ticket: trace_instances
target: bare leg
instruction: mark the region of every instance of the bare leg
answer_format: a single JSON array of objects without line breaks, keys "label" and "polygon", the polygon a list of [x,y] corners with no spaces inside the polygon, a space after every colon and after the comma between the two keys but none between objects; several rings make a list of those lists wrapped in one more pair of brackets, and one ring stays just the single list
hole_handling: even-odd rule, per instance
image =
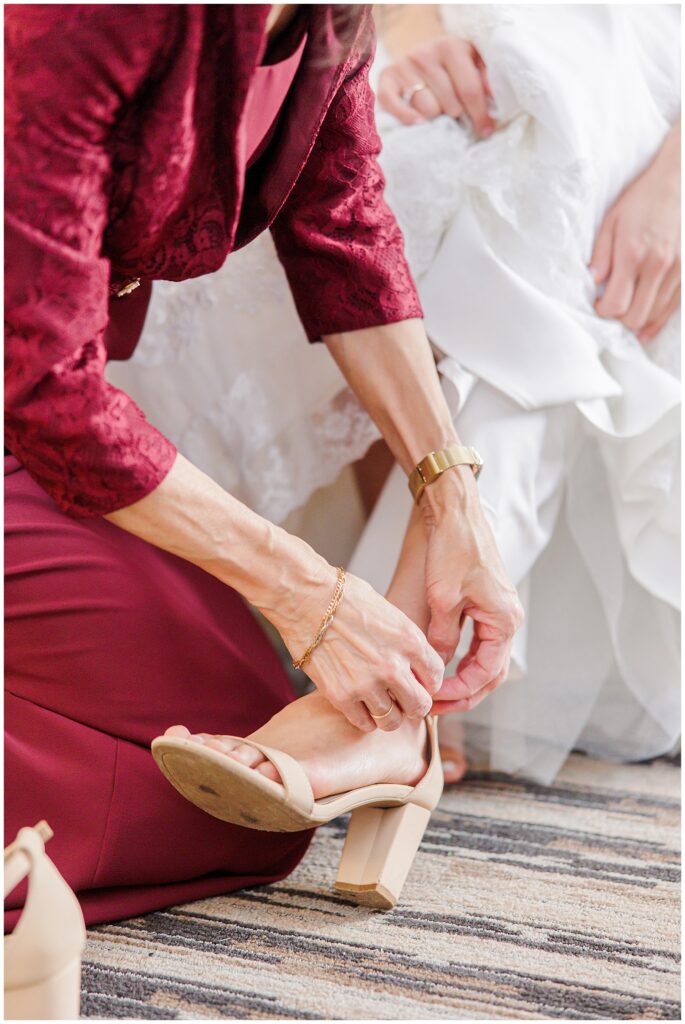
[{"label": "bare leg", "polygon": [[[429,609],[425,598],[424,569],[425,547],[425,525],[415,506],[409,521],[396,571],[387,592],[386,597],[403,611],[426,633],[429,621]],[[454,740],[449,746],[440,744],[444,775],[446,784],[458,783],[467,771],[467,762],[463,752],[463,746]]]}]

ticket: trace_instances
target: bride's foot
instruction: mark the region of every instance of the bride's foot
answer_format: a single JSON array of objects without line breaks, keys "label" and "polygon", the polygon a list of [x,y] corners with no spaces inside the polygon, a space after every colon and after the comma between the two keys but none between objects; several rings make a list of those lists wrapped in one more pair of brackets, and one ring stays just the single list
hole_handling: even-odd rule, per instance
[{"label": "bride's foot", "polygon": [[[299,762],[307,774],[316,799],[377,783],[392,783],[415,785],[423,776],[427,767],[425,754],[426,738],[425,722],[409,721],[405,716],[398,730],[387,732],[377,729],[370,733],[361,733],[324,698],[313,692],[288,705],[248,738],[288,753]],[[255,769],[275,781],[280,781],[275,768],[254,748],[226,737],[203,734],[191,735],[184,726],[172,726],[164,735],[188,737]]]},{"label": "bride's foot", "polygon": [[466,759],[462,751],[458,747],[446,745],[440,742],[440,752],[442,761],[445,784],[454,784],[460,782],[466,773],[468,766]]}]

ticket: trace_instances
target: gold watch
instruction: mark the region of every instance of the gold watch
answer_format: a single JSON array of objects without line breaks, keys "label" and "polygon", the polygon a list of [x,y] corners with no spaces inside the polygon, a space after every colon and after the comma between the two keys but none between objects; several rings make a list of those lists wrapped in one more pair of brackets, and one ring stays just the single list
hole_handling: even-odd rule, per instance
[{"label": "gold watch", "polygon": [[448,469],[460,465],[470,465],[477,478],[483,465],[483,461],[475,448],[469,446],[451,445],[437,451],[431,452],[419,462],[409,476],[408,485],[415,501],[418,502],[426,486],[434,481]]}]

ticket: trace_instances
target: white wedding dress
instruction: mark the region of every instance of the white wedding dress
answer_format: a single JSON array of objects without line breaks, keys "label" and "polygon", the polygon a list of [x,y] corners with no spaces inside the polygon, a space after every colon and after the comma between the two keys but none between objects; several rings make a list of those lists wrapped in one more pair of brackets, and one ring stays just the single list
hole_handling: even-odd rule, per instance
[{"label": "white wedding dress", "polygon": [[[486,61],[501,128],[487,141],[477,141],[466,125],[446,117],[409,129],[379,111],[388,199],[403,229],[448,400],[464,443],[476,445],[486,460],[479,487],[505,563],[526,608],[526,623],[516,636],[511,679],[468,716],[447,716],[443,735],[465,722],[469,757],[478,765],[550,782],[571,748],[622,759],[648,758],[669,750],[679,736],[679,315],[647,349],[617,322],[601,320],[592,309],[596,290],[586,266],[606,207],[651,159],[679,112],[679,14],[677,6],[445,5],[442,9],[448,29],[473,40]],[[110,366],[109,379],[130,393],[187,456],[263,514],[278,522],[366,450],[377,434],[322,346],[307,346],[268,235],[230,258],[220,273],[188,283],[157,285],[144,335],[132,362]],[[404,477],[395,469],[361,538],[350,567],[383,591],[392,574],[411,502]],[[385,60],[381,46],[374,70]]]}]

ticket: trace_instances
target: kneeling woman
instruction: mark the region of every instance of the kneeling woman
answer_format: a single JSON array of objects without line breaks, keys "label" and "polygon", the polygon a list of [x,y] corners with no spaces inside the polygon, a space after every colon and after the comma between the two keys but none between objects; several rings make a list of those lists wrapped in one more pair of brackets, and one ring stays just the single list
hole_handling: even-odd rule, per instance
[{"label": "kneeling woman", "polygon": [[[306,850],[309,831],[269,838],[207,816],[168,787],[150,756],[150,741],[176,721],[193,731],[250,736],[297,757],[318,797],[377,782],[413,786],[425,772],[425,723],[464,610],[488,627],[481,658],[475,646],[459,686],[473,694],[504,677],[519,609],[479,506],[473,473],[466,464],[442,475],[421,498],[428,519],[431,593],[440,598],[431,644],[403,611],[351,576],[327,634],[306,663],[319,692],[277,714],[292,698],[286,677],[242,597],[271,620],[296,660],[308,650],[336,587],[336,570],[308,546],[251,512],[180,456],[126,395],[105,383],[106,358],[131,354],[153,279],[185,280],[218,269],[228,254],[270,226],[310,340],[324,339],[408,474],[426,453],[458,441],[439,388],[398,229],[385,203],[367,74],[371,47],[368,10],[326,6],[170,5],[15,7],[7,17],[7,314],[6,439],[7,779],[6,826],[11,839],[20,827],[45,817],[56,831],[51,855],[80,898],[89,924],[285,876]],[[259,770],[254,746],[231,754]],[[19,890],[10,902],[9,925],[23,900]]]}]

